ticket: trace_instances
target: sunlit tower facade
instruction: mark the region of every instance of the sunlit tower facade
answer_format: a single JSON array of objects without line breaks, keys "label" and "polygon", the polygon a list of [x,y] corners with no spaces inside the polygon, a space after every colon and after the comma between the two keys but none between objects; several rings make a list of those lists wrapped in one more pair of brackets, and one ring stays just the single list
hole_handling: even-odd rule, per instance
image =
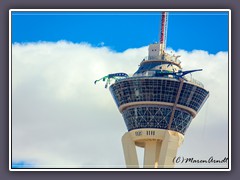
[{"label": "sunlit tower facade", "polygon": [[176,157],[178,148],[183,142],[186,131],[192,120],[197,114],[209,96],[209,92],[204,87],[202,83],[192,78],[190,74],[197,71],[201,71],[201,69],[185,71],[182,71],[181,63],[177,56],[165,52],[167,25],[167,13],[163,11],[161,18],[161,30],[159,43],[150,44],[148,50],[148,56],[142,60],[137,71],[130,77],[124,73],[110,74],[100,79],[106,82],[106,87],[110,83],[110,79],[114,77],[115,81],[110,87],[110,91],[119,110],[123,117],[128,131],[122,137],[122,142],[125,160],[127,168],[140,168],[138,160],[136,147],[144,148],[143,168],[174,168],[174,158]]}]

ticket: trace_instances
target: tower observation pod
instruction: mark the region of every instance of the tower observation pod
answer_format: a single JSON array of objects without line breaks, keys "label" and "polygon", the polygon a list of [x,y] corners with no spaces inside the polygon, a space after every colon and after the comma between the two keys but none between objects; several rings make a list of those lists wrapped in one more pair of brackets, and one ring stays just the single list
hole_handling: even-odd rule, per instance
[{"label": "tower observation pod", "polygon": [[109,78],[114,78],[115,82],[109,86],[110,91],[119,110],[123,117],[128,131],[122,137],[122,142],[126,165],[127,168],[140,168],[137,155],[136,147],[144,148],[144,157],[143,168],[174,168],[174,158],[176,157],[178,148],[183,142],[185,133],[191,122],[203,105],[210,93],[205,89],[202,83],[192,78],[191,74],[202,69],[183,71],[180,63],[179,56],[172,55],[165,52],[166,40],[167,18],[167,13],[163,11],[162,16],[160,39],[159,43],[150,44],[148,50],[148,56],[144,58],[136,72],[130,77],[124,73],[110,74],[102,78],[104,82],[107,79],[106,87],[109,82]]}]

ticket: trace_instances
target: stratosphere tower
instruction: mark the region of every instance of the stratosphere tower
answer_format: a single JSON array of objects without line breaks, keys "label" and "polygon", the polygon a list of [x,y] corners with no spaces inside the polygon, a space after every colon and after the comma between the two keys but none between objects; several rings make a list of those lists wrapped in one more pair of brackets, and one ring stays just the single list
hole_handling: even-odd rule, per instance
[{"label": "stratosphere tower", "polygon": [[209,96],[209,92],[204,87],[202,83],[192,78],[191,73],[201,71],[201,69],[182,71],[181,61],[179,60],[179,56],[172,55],[165,52],[168,15],[168,12],[162,12],[161,21],[160,42],[149,45],[147,57],[143,59],[137,71],[130,77],[125,73],[120,73],[110,74],[100,79],[95,81],[95,83],[101,80],[106,82],[106,89],[113,78],[115,83],[110,85],[110,91],[119,110],[123,117],[128,131],[122,137],[122,142],[124,155],[127,168],[140,168],[137,155],[136,146],[144,148],[144,157],[143,168],[174,168],[174,158],[176,157],[178,147],[182,144],[186,131],[192,120],[197,114]]}]

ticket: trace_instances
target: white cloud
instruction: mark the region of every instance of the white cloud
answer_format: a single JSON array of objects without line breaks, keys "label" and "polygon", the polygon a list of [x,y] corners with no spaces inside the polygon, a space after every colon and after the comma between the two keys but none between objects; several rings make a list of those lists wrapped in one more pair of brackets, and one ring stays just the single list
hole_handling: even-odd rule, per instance
[{"label": "white cloud", "polygon": [[[63,41],[55,43],[44,42],[13,45],[12,74],[13,110],[13,161],[26,161],[34,163],[38,166],[51,167],[124,167],[124,160],[121,143],[121,137],[126,130],[124,122],[111,96],[109,90],[105,89],[102,82],[94,86],[94,81],[110,73],[121,72],[132,74],[136,71],[140,62],[147,54],[147,47],[129,49],[121,53],[113,51],[105,47],[94,47],[85,43],[75,44]],[[210,96],[207,102],[190,126],[186,134],[184,143],[179,150],[180,155],[202,158],[219,152],[219,156],[227,156],[227,103],[228,99],[227,90],[227,73],[228,56],[226,52],[220,52],[216,54],[209,54],[205,51],[198,51],[188,52],[181,50],[175,54],[181,54],[182,65],[186,69],[194,69],[203,68],[204,72],[197,72],[192,75],[202,81],[210,92]]]},{"label": "white cloud", "polygon": [[[180,54],[182,63],[184,70],[199,69],[203,69],[203,71],[194,73],[193,77],[202,82],[207,90],[211,93],[207,101],[196,117],[192,122],[185,136],[185,140],[183,144],[180,148],[178,152],[179,156],[188,157],[195,157],[199,159],[207,159],[212,156],[217,159],[217,158],[222,159],[220,158],[228,157],[228,52],[219,52],[216,54],[209,54],[208,52],[200,50],[195,50],[191,52],[187,52],[183,50],[179,50],[176,54]],[[227,167],[226,164],[200,164],[202,165],[197,164],[196,167]],[[189,167],[188,165],[178,164],[177,167]]]}]

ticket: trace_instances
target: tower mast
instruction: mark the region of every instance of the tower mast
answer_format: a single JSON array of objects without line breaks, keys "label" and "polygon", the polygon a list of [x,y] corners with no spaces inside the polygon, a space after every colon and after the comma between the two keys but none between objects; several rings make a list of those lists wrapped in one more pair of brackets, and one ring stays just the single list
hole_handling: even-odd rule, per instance
[{"label": "tower mast", "polygon": [[160,53],[163,54],[164,54],[165,46],[166,46],[167,30],[167,20],[168,16],[167,12],[162,12],[161,21],[161,25],[160,40]]}]

